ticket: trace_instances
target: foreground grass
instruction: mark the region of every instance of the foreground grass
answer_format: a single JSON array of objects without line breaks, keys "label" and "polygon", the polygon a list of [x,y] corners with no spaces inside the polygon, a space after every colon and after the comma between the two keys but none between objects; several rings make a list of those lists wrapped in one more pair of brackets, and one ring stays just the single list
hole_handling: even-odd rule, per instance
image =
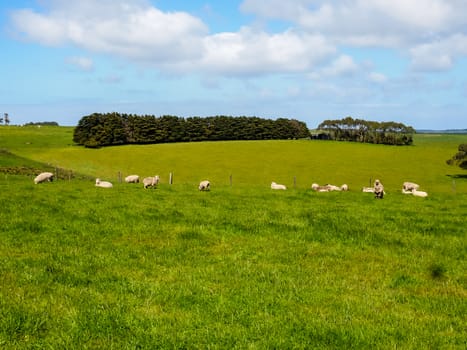
[{"label": "foreground grass", "polygon": [[209,193],[200,193],[191,185],[162,185],[156,190],[144,190],[138,185],[116,184],[112,190],[95,188],[91,181],[65,181],[36,185],[25,176],[0,176],[0,225],[0,346],[7,349],[46,348],[84,349],[89,348],[258,348],[368,348],[464,348],[467,304],[465,213],[467,208],[466,194],[442,194],[423,199],[394,194],[375,201],[371,195],[356,192],[319,194],[300,189],[275,193],[261,186],[219,186]]}]

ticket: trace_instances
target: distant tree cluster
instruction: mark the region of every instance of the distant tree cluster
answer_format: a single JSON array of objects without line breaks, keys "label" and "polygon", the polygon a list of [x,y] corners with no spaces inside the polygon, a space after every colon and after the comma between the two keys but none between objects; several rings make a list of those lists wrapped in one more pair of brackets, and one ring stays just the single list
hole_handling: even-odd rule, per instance
[{"label": "distant tree cluster", "polygon": [[3,123],[6,125],[9,125],[10,123],[9,114],[5,112],[3,117],[0,117],[0,124]]},{"label": "distant tree cluster", "polygon": [[462,168],[463,169],[467,169],[467,144],[460,144],[458,148],[458,152],[450,159],[446,161],[448,165],[456,165]]},{"label": "distant tree cluster", "polygon": [[130,114],[122,114],[114,112],[105,114],[95,113],[81,118],[74,130],[73,141],[78,144],[93,148],[97,147],[114,145],[204,141],[234,140],[296,139],[309,137],[309,131],[305,123],[297,120],[281,118],[276,120],[264,119],[256,117],[233,117],[229,116],[195,117],[183,118],[175,116],[167,116],[156,117],[152,115],[141,116]]},{"label": "distant tree cluster", "polygon": [[358,119],[354,119],[351,117],[347,117],[340,120],[325,120],[318,126],[318,130],[326,132],[331,140],[346,141],[393,145],[411,145],[413,142],[413,135],[415,131],[412,127],[396,122],[383,122],[369,121]]},{"label": "distant tree cluster", "polygon": [[42,122],[29,122],[24,124],[24,126],[58,126],[60,125],[56,122],[52,121],[46,121]]}]

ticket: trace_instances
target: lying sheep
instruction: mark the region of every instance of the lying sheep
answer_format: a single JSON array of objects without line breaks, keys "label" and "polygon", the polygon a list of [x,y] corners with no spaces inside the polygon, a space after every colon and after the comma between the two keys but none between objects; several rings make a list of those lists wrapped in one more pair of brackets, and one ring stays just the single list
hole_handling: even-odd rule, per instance
[{"label": "lying sheep", "polygon": [[321,186],[315,183],[313,183],[311,187],[314,191],[321,192],[341,191],[348,191],[348,186],[347,184],[343,184],[341,187],[329,184],[327,184],[323,186]]},{"label": "lying sheep", "polygon": [[155,175],[154,177],[147,177],[143,179],[143,185],[146,190],[149,187],[155,187],[159,184],[160,180],[159,175]]},{"label": "lying sheep", "polygon": [[410,190],[406,190],[402,189],[402,193],[405,194],[410,194],[419,197],[426,197],[428,196],[427,192],[423,191],[421,191],[414,189]]},{"label": "lying sheep", "polygon": [[424,191],[414,190],[412,191],[412,195],[419,197],[423,197],[423,198],[428,196],[428,193]]},{"label": "lying sheep", "polygon": [[36,184],[41,183],[46,181],[51,182],[53,181],[54,174],[50,172],[44,172],[42,173],[41,173],[35,177],[34,182]]},{"label": "lying sheep", "polygon": [[130,175],[126,177],[125,178],[125,182],[128,183],[139,183],[139,176],[137,175]]},{"label": "lying sheep", "polygon": [[271,189],[278,190],[285,190],[287,189],[285,185],[274,183],[276,182],[272,182],[271,185]]},{"label": "lying sheep", "polygon": [[210,189],[210,182],[207,180],[203,180],[205,181],[201,181],[198,188],[200,192],[201,191],[209,191]]},{"label": "lying sheep", "polygon": [[96,181],[95,186],[105,188],[111,188],[113,187],[112,183],[111,183],[107,181],[102,181],[98,178],[96,178]]},{"label": "lying sheep", "polygon": [[403,185],[402,189],[403,191],[407,191],[418,190],[420,186],[418,184],[411,182],[404,182]]},{"label": "lying sheep", "polygon": [[372,187],[363,187],[362,190],[362,192],[370,193],[374,193],[374,188]]}]

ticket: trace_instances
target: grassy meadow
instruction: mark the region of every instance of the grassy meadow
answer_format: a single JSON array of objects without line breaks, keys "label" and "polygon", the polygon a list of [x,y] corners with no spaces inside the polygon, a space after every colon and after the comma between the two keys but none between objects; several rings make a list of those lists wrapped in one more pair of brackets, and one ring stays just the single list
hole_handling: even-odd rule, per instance
[{"label": "grassy meadow", "polygon": [[[444,164],[456,152],[458,144],[466,141],[467,135],[416,135],[414,146],[400,147],[320,141],[264,141],[169,144],[88,149],[72,145],[72,127],[0,127],[0,279],[0,348],[9,349],[307,349],[314,348],[397,349],[465,349],[467,342],[467,240],[466,236],[467,178],[465,171]],[[61,167],[81,176],[34,186],[30,172],[6,170]],[[116,181],[119,172],[124,176],[134,172],[143,176],[160,175],[163,181],[157,189],[144,190],[141,184],[126,184]],[[375,200],[371,194],[359,192],[374,178],[381,179],[388,195],[382,200]],[[418,182],[430,197],[420,198],[400,194],[401,183],[407,180]],[[310,191],[311,182],[349,185],[350,192],[317,193]],[[94,177],[112,181],[113,189],[95,188]],[[197,192],[197,184],[204,179],[212,180],[211,192]],[[271,180],[288,185],[288,191],[270,191]],[[174,173],[174,185],[168,185],[168,173]]]}]

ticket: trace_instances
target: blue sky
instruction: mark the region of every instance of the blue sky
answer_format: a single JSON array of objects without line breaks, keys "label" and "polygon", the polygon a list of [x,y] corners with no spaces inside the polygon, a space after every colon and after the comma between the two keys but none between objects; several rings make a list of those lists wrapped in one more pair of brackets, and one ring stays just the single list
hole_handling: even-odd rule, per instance
[{"label": "blue sky", "polygon": [[182,116],[241,115],[275,119],[284,117],[299,119],[313,129],[324,119],[339,119],[348,116],[370,120],[402,122],[418,129],[467,128],[467,15],[467,2],[463,0],[245,0],[241,1],[123,0],[19,0],[14,1],[0,0],[0,114],[8,113],[12,124],[55,120],[61,125],[76,125],[81,117],[96,112],[112,112]]}]

